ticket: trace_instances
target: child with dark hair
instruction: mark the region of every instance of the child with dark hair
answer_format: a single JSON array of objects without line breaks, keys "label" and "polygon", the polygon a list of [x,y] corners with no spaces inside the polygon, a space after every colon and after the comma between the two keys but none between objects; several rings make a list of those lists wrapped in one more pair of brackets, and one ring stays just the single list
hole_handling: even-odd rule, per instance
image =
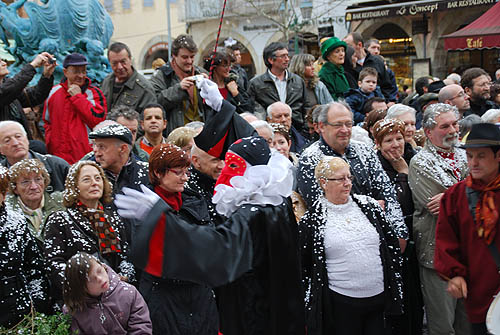
[{"label": "child with dark hair", "polygon": [[94,334],[152,334],[152,326],[147,305],[142,297],[134,286],[120,280],[119,276],[109,267],[101,262],[96,258],[84,252],[79,252],[69,259],[66,267],[63,293],[65,308],[72,316],[71,333]]},{"label": "child with dark hair", "polygon": [[375,97],[384,97],[381,91],[379,86],[377,86],[377,78],[378,74],[376,70],[370,67],[367,67],[360,71],[358,84],[359,88],[355,89],[351,89],[344,94],[345,100],[349,105],[354,116],[354,121],[356,124],[364,122],[365,116],[363,109],[365,102],[369,99]]}]

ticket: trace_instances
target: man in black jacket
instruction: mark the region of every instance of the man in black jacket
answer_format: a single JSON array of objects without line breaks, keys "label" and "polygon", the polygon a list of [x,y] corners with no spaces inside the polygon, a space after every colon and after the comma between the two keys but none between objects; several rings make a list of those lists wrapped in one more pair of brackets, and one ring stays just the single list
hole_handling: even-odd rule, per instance
[{"label": "man in black jacket", "polygon": [[[6,61],[0,60],[0,121],[7,120],[13,120],[19,122],[24,128],[28,136],[28,139],[32,139],[27,120],[22,107],[34,107],[44,102],[49,94],[52,87],[54,78],[53,73],[55,69],[56,63],[49,61],[53,59],[49,53],[43,52],[35,57],[31,63],[27,64],[12,78],[5,78],[9,73]],[[28,84],[36,74],[36,68],[44,66],[43,73],[36,86],[25,89]]]},{"label": "man in black jacket", "polygon": [[151,82],[159,104],[161,104],[167,112],[167,128],[165,137],[174,129],[192,121],[200,121],[205,122],[212,116],[209,109],[203,104],[203,100],[200,95],[193,76],[205,73],[204,70],[194,65],[194,58],[198,50],[196,45],[191,36],[182,34],[178,36],[172,43],[172,60],[161,67],[155,73],[151,79]]},{"label": "man in black jacket", "polygon": [[369,67],[375,68],[378,73],[378,84],[381,88],[381,90],[387,102],[391,105],[397,101],[397,96],[398,88],[393,85],[392,81],[383,61],[380,57],[373,55],[364,48],[364,43],[362,35],[358,32],[351,32],[343,39],[348,45],[354,48],[356,55],[358,59],[358,63],[362,68]]},{"label": "man in black jacket", "polygon": [[260,113],[264,117],[268,106],[275,102],[280,101],[291,107],[292,111],[292,121],[295,128],[301,132],[305,124],[305,115],[308,109],[312,107],[307,98],[305,84],[301,77],[288,71],[289,57],[287,48],[285,44],[277,42],[273,42],[264,49],[263,54],[264,62],[267,68],[266,72],[253,78],[250,82],[248,92],[250,96],[256,103],[256,112]]},{"label": "man in black jacket", "polygon": [[63,191],[66,177],[70,166],[64,159],[51,155],[43,155],[29,150],[29,143],[27,134],[21,123],[10,121],[0,121],[0,153],[6,157],[0,160],[0,164],[8,168],[12,165],[24,159],[32,158],[40,160],[44,164],[51,179],[50,185],[47,186],[46,191],[50,193],[56,191]]},{"label": "man in black jacket", "polygon": [[462,74],[461,85],[468,96],[470,101],[470,108],[471,112],[480,116],[490,109],[495,109],[499,108],[494,102],[490,101],[490,91],[491,83],[487,73],[482,68],[475,67],[467,70]]}]

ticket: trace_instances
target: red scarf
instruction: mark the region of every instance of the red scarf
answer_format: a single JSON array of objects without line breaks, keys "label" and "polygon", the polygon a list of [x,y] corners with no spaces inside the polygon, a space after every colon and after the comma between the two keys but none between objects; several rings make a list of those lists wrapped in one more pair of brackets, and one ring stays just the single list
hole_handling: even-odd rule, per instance
[{"label": "red scarf", "polygon": [[[149,244],[149,253],[147,265],[144,270],[150,274],[161,278],[163,267],[163,262],[164,240],[166,220],[163,213],[158,221],[151,237]],[[160,196],[174,211],[179,211],[182,205],[181,192],[171,193],[158,186],[156,186],[154,190],[156,194]]]},{"label": "red scarf", "polygon": [[494,180],[487,185],[481,184],[479,181],[475,180],[469,175],[466,179],[466,186],[480,192],[481,192],[476,208],[475,214],[476,218],[476,229],[479,237],[484,239],[487,245],[491,244],[496,235],[497,225],[499,214],[495,204],[495,191],[500,190],[500,175]]},{"label": "red scarf", "polygon": [[459,179],[460,181],[460,171],[456,165],[455,154],[454,152],[446,152],[438,150],[436,150],[437,152],[440,156],[450,162],[449,163],[449,164],[452,169],[454,174],[458,181]]}]

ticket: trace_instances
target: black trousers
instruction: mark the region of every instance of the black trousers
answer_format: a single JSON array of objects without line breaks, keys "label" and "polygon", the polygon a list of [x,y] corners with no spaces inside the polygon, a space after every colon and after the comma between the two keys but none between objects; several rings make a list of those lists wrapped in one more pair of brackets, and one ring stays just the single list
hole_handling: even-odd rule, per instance
[{"label": "black trousers", "polygon": [[389,334],[384,321],[384,292],[375,296],[367,298],[354,298],[343,295],[330,290],[334,312],[333,319],[335,327],[335,335],[384,335]]}]

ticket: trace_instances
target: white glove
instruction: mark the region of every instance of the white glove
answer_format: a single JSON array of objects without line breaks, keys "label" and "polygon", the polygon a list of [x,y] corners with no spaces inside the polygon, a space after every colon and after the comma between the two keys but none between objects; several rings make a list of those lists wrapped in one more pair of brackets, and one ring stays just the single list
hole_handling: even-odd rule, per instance
[{"label": "white glove", "polygon": [[119,215],[125,218],[134,218],[139,220],[143,220],[147,215],[152,208],[160,198],[158,195],[145,186],[141,185],[142,192],[130,188],[124,187],[121,191],[125,194],[116,194],[114,202],[118,209],[117,211]]},{"label": "white glove", "polygon": [[223,98],[218,88],[217,84],[210,80],[205,78],[204,77],[199,85],[201,98],[205,99],[206,104],[216,111],[220,111],[223,100]]}]

